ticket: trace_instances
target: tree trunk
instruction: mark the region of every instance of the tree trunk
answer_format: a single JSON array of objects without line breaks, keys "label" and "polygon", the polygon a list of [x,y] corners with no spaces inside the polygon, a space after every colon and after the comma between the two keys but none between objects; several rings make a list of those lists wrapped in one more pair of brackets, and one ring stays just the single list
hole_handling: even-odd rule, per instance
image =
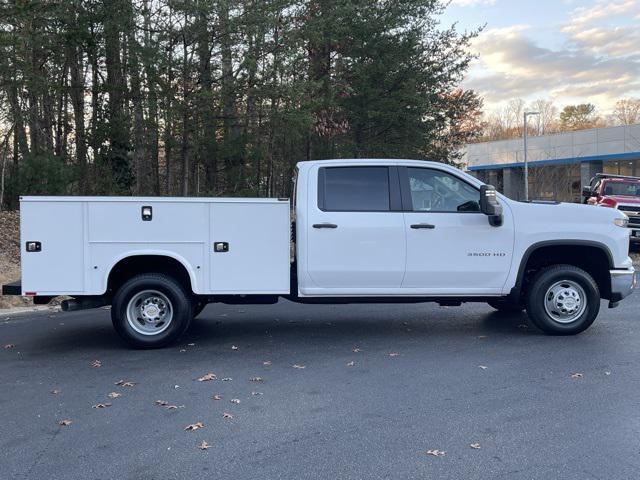
[{"label": "tree trunk", "polygon": [[160,195],[159,172],[159,138],[158,113],[157,74],[156,67],[153,63],[152,57],[150,52],[154,52],[153,54],[155,59],[156,46],[153,43],[151,37],[151,26],[149,6],[149,2],[145,0],[143,13],[144,17],[145,37],[145,54],[142,56],[147,84],[148,108],[148,117],[146,125],[147,136],[148,160],[149,163],[148,170],[150,176],[149,181],[150,188],[149,192],[155,195]]},{"label": "tree trunk", "polygon": [[211,70],[211,57],[210,34],[208,28],[208,18],[206,14],[206,3],[200,2],[198,16],[198,48],[200,88],[198,107],[198,116],[202,127],[199,132],[201,136],[199,152],[199,165],[203,165],[205,170],[205,189],[215,195],[217,188],[217,153],[216,130],[213,102],[213,84]]},{"label": "tree trunk", "polygon": [[181,152],[182,174],[182,195],[187,197],[189,193],[190,167],[189,150],[188,146],[189,138],[188,99],[188,47],[186,35],[186,31],[188,22],[188,17],[185,12],[184,19],[184,24],[182,32],[183,48],[182,75],[182,94],[183,98],[182,113],[182,133]]}]

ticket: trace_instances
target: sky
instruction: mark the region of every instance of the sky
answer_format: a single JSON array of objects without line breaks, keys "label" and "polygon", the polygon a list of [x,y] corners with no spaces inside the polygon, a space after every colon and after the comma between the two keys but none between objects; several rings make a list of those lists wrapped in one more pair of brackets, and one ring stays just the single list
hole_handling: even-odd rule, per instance
[{"label": "sky", "polygon": [[521,98],[528,102],[540,98],[553,100],[558,106],[588,102],[596,104],[602,113],[610,113],[617,99],[629,97],[640,97],[640,0],[452,0],[442,18],[442,25],[446,26],[456,23],[459,31],[470,30],[485,26],[483,30],[473,42],[472,49],[479,57],[473,62],[463,86],[477,90],[485,99],[485,111],[490,112],[503,107],[510,99]]}]

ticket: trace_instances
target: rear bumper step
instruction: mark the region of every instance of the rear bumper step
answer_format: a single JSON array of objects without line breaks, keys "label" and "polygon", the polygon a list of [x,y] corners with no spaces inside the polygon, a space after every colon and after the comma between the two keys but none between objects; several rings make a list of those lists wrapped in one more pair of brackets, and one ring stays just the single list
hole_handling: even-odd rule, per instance
[{"label": "rear bumper step", "polygon": [[21,282],[19,279],[18,281],[2,285],[2,296],[22,296],[22,291]]}]

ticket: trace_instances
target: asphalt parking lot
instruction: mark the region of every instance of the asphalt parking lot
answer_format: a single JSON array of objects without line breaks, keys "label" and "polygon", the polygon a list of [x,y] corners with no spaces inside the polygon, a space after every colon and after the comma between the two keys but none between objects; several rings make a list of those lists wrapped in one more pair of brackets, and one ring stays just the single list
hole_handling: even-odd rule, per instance
[{"label": "asphalt parking lot", "polygon": [[[575,337],[546,337],[529,325],[525,315],[501,315],[482,303],[449,308],[430,305],[301,306],[282,301],[276,306],[208,306],[179,345],[159,351],[127,350],[112,331],[108,310],[0,317],[0,344],[11,346],[0,351],[1,477],[9,479],[175,479],[179,478],[268,479],[622,479],[637,478],[640,465],[640,294],[636,294],[612,311],[603,303],[600,317],[589,331]],[[200,422],[204,427],[191,431],[184,428]],[[215,380],[197,381],[212,372]]]}]

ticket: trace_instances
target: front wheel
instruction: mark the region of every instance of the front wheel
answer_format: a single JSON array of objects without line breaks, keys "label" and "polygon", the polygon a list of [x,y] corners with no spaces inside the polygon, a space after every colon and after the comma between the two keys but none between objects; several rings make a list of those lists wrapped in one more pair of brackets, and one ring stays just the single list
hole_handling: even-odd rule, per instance
[{"label": "front wheel", "polygon": [[119,288],[113,299],[112,306],[112,322],[116,331],[127,343],[136,348],[158,348],[166,346],[174,342],[186,331],[193,317],[193,307],[191,299],[182,285],[172,277],[162,274],[142,274],[132,278]]},{"label": "front wheel", "polygon": [[546,333],[556,335],[571,335],[580,333],[590,327],[598,314],[600,306],[600,294],[597,284],[591,275],[580,268],[570,265],[556,265],[545,268],[536,274],[529,286],[526,298],[526,310],[533,324]]}]

